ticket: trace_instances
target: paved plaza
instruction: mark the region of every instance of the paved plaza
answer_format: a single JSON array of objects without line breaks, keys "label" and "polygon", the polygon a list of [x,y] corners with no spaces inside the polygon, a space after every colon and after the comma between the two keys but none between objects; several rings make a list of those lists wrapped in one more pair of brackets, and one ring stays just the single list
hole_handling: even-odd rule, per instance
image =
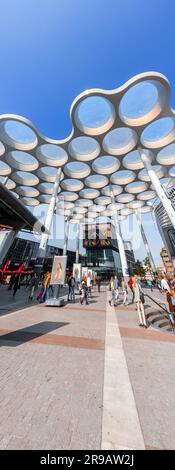
[{"label": "paved plaza", "polygon": [[[139,327],[135,305],[111,307],[109,301],[111,294],[104,285],[101,292],[94,291],[89,305],[80,305],[77,299],[75,304],[67,304],[63,307],[58,308],[35,305],[1,316],[0,321],[0,342],[1,350],[0,385],[1,389],[0,402],[0,449],[85,449],[89,450],[110,449],[175,449],[175,417],[174,398],[175,394],[174,365],[175,335],[169,332],[152,328],[144,329]],[[153,306],[146,301],[146,311],[150,312]]]}]

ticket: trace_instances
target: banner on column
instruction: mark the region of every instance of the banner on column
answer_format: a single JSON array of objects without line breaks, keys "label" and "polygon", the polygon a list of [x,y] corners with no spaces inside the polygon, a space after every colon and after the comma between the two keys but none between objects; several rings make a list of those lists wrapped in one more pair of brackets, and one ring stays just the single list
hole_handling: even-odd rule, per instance
[{"label": "banner on column", "polygon": [[79,263],[74,263],[73,266],[73,277],[74,277],[76,281],[81,281],[81,264]]},{"label": "banner on column", "polygon": [[67,256],[54,256],[54,258],[51,276],[51,280],[50,284],[56,285],[60,285],[65,283],[65,277],[67,260]]},{"label": "banner on column", "polygon": [[88,268],[86,267],[82,267],[82,280],[87,281],[88,272]]},{"label": "banner on column", "polygon": [[93,277],[93,273],[92,269],[88,269],[88,277],[90,277],[91,281]]}]

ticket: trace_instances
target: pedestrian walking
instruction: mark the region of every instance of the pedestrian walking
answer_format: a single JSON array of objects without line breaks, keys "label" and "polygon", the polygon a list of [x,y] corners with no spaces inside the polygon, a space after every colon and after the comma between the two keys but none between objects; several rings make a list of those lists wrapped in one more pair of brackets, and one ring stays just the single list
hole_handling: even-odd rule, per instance
[{"label": "pedestrian walking", "polygon": [[115,302],[115,297],[114,282],[114,278],[112,277],[111,276],[110,283],[111,299],[109,301],[110,305],[113,306],[114,306]]},{"label": "pedestrian walking", "polygon": [[75,279],[72,275],[71,281],[70,292],[71,298],[71,302],[74,303],[75,303]]},{"label": "pedestrian walking", "polygon": [[124,305],[128,305],[127,298],[128,291],[127,286],[127,284],[124,277],[122,277],[121,285],[123,294],[123,303]]},{"label": "pedestrian walking", "polygon": [[98,287],[98,291],[100,294],[101,281],[101,277],[99,274],[97,280]]},{"label": "pedestrian walking", "polygon": [[133,305],[134,301],[134,296],[133,281],[133,277],[131,277],[128,282],[128,284],[132,293],[132,301],[131,301]]},{"label": "pedestrian walking", "polygon": [[33,300],[34,293],[37,283],[37,276],[35,272],[33,276],[31,279],[29,287],[30,291],[29,298],[31,300]]},{"label": "pedestrian walking", "polygon": [[136,276],[134,276],[133,281],[134,297],[137,308],[138,315],[139,319],[139,326],[147,328],[147,324],[145,315],[144,306],[144,295],[138,279]]},{"label": "pedestrian walking", "polygon": [[71,289],[71,285],[72,277],[71,275],[68,279],[68,296],[67,301],[69,302],[70,301]]},{"label": "pedestrian walking", "polygon": [[117,277],[115,274],[114,278],[114,282],[113,280],[114,284],[114,289],[115,297],[115,301],[118,301],[119,297],[119,282]]},{"label": "pedestrian walking", "polygon": [[50,283],[51,279],[51,273],[48,271],[46,275],[46,278],[44,283],[45,287],[45,300],[48,300],[49,298]]},{"label": "pedestrian walking", "polygon": [[82,305],[85,301],[86,304],[88,304],[88,291],[87,286],[84,280],[83,280],[80,285],[80,294],[81,292],[80,302]]},{"label": "pedestrian walking", "polygon": [[20,276],[18,275],[16,275],[13,286],[13,297],[15,297],[17,291],[20,287]]}]

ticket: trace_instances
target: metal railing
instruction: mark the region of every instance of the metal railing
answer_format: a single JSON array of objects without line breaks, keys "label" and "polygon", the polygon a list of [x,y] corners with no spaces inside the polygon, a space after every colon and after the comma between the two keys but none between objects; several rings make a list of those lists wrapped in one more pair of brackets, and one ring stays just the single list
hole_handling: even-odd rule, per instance
[{"label": "metal railing", "polygon": [[[145,297],[147,297],[153,301],[159,308],[159,309],[163,310],[166,314],[166,318],[167,316],[170,323],[171,328],[172,326],[172,331],[175,332],[175,321],[174,314],[169,312],[167,309],[168,308],[163,307],[161,302],[156,300],[151,296],[144,291],[142,290],[143,293]],[[160,312],[161,314],[161,311]]]}]

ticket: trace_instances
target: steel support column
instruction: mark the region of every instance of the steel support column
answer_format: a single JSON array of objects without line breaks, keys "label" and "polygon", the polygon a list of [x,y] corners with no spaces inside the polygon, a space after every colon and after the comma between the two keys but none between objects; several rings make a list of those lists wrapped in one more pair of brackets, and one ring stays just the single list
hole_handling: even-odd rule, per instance
[{"label": "steel support column", "polygon": [[173,208],[170,200],[165,193],[155,172],[152,166],[148,156],[145,154],[144,149],[140,148],[139,148],[141,159],[144,165],[144,166],[148,173],[149,177],[156,192],[169,218],[174,228],[175,228],[175,211]]},{"label": "steel support column", "polygon": [[[127,262],[124,245],[123,239],[122,237],[120,225],[115,209],[114,207],[113,214],[113,218],[115,229],[118,246],[121,263],[122,269],[122,273],[124,277],[127,277],[128,275],[128,267]],[[111,186],[111,199],[113,204],[115,205],[115,201],[114,194],[112,188],[112,184]]]},{"label": "steel support column", "polygon": [[79,263],[79,245],[80,229],[80,222],[78,222],[77,225],[77,230],[76,245],[76,258],[75,262],[78,263]]},{"label": "steel support column", "polygon": [[67,217],[65,221],[65,227],[64,240],[63,255],[64,256],[68,255],[67,254],[68,241],[69,235],[69,218]]},{"label": "steel support column", "polygon": [[147,238],[142,224],[140,216],[137,210],[136,212],[136,216],[137,222],[139,226],[143,242],[145,249],[146,252],[150,262],[151,268],[153,272],[156,272],[156,267],[151,253]]},{"label": "steel support column", "polygon": [[53,191],[50,202],[46,216],[45,223],[45,227],[47,231],[47,233],[43,233],[41,237],[41,240],[39,248],[38,257],[44,259],[46,252],[48,241],[49,239],[51,226],[55,209],[57,196],[58,192],[61,174],[61,168],[59,168],[57,172],[57,173],[53,189]]}]

